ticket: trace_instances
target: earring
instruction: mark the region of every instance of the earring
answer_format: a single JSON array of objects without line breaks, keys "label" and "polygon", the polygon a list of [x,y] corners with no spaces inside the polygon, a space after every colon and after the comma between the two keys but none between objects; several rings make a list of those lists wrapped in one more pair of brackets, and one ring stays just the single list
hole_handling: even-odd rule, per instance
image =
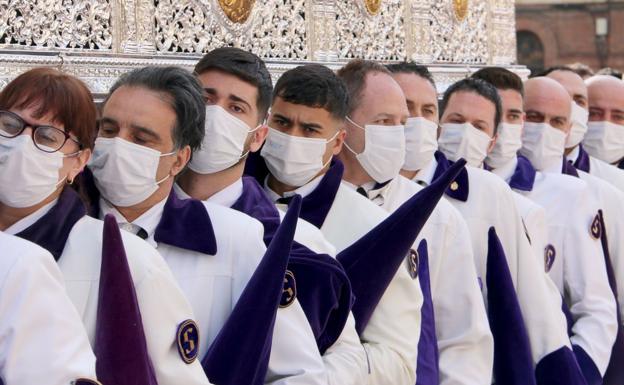
[{"label": "earring", "polygon": [[69,176],[66,180],[68,185],[72,185],[74,181],[74,178],[70,179]]}]

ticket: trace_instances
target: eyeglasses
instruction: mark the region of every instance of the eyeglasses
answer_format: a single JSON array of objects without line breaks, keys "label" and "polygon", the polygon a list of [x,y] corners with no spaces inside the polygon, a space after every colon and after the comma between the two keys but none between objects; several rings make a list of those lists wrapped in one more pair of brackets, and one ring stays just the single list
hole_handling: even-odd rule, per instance
[{"label": "eyeglasses", "polygon": [[32,127],[32,139],[36,147],[43,152],[52,153],[60,150],[69,138],[73,141],[81,147],[82,147],[79,141],[63,130],[52,126],[43,125],[37,126],[27,122],[18,115],[12,112],[4,110],[0,110],[0,136],[7,138],[14,138],[22,134],[27,127]]}]

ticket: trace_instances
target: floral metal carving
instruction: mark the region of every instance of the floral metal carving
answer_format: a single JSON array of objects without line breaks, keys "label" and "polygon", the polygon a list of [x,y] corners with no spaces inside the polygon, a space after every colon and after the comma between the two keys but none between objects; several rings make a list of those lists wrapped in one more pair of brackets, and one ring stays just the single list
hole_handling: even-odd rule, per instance
[{"label": "floral metal carving", "polygon": [[112,44],[111,21],[112,9],[110,0],[43,0],[39,1],[27,0],[5,0],[0,2],[0,47],[44,47],[58,49],[74,48],[92,50],[107,50],[111,48]]},{"label": "floral metal carving", "polygon": [[249,17],[254,6],[256,0],[218,0],[219,5],[230,21],[237,23],[245,23]]}]

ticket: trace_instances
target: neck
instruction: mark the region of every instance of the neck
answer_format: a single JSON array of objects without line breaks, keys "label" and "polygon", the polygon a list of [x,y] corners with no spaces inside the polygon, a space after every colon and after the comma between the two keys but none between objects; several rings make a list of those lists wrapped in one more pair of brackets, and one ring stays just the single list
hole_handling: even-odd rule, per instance
[{"label": "neck", "polygon": [[401,170],[399,174],[410,180],[412,180],[417,176],[420,171],[420,170],[413,171],[405,170]]},{"label": "neck", "polygon": [[64,187],[62,184],[61,187],[56,191],[41,202],[33,206],[22,208],[16,208],[8,206],[0,202],[0,231],[4,231],[22,219],[34,213],[54,200],[58,198]]},{"label": "neck", "polygon": [[282,196],[287,192],[293,191],[302,186],[291,186],[281,182],[275,178],[272,174],[269,174],[267,182],[268,187],[273,191],[279,195]]},{"label": "neck", "polygon": [[342,179],[356,186],[361,186],[367,183],[374,181],[366,172],[352,153],[347,154],[348,150],[343,150],[338,156],[342,162],[344,166],[344,171]]},{"label": "neck", "polygon": [[566,157],[578,147],[578,146],[578,145],[571,148],[567,148],[564,150],[564,154]]},{"label": "neck", "polygon": [[168,197],[171,192],[173,185],[172,177],[161,184],[158,190],[147,199],[133,206],[123,207],[114,206],[117,211],[130,223],[134,221],[154,206]]},{"label": "neck", "polygon": [[215,194],[236,182],[236,181],[242,177],[245,163],[243,161],[225,170],[211,174],[199,174],[187,168],[178,179],[177,182],[182,189],[190,196],[195,199],[205,201]]}]

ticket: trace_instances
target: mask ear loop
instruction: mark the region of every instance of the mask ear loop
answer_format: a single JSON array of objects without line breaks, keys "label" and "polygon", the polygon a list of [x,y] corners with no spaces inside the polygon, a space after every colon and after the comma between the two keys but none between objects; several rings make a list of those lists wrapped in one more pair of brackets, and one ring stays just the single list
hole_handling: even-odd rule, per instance
[{"label": "mask ear loop", "polygon": [[[347,120],[352,124],[357,127],[365,131],[365,136],[366,134],[366,129],[356,123],[348,116],[346,116],[346,120]],[[353,154],[356,156],[360,155],[351,148],[348,144],[346,140],[344,142],[345,147]]]},{"label": "mask ear loop", "polygon": [[[261,124],[260,124],[253,129],[248,131],[247,135],[251,134],[255,132],[266,123],[264,122]],[[239,157],[239,161],[240,160],[246,157],[250,152],[249,148],[248,150]]]}]

